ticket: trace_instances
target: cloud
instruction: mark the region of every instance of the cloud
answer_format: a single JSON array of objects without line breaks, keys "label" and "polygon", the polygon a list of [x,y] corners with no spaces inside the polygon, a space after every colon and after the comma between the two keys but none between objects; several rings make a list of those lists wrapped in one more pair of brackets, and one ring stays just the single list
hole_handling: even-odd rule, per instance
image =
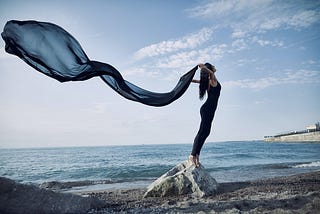
[{"label": "cloud", "polygon": [[296,28],[298,29],[307,27],[313,24],[314,23],[319,21],[320,17],[318,12],[310,10],[306,10],[308,11],[301,11],[296,13],[298,14],[286,13],[277,15],[279,16],[271,19],[261,21],[259,28],[263,30],[268,30],[277,29],[283,26],[290,28]]},{"label": "cloud", "polygon": [[[203,18],[207,21],[213,20],[211,24],[215,26],[200,29],[200,30],[177,39],[170,40],[166,40],[143,47],[134,53],[134,62],[148,58],[148,60],[139,61],[139,67],[135,69],[132,65],[131,70],[126,72],[127,75],[134,74],[140,74],[152,76],[152,71],[157,71],[157,77],[163,78],[176,79],[176,76],[184,72],[186,68],[190,68],[199,63],[208,61],[213,63],[229,56],[234,58],[237,52],[252,50],[257,54],[259,49],[268,47],[275,48],[288,48],[287,40],[276,38],[271,34],[265,33],[270,30],[289,29],[302,29],[320,21],[320,7],[320,3],[315,3],[307,1],[303,1],[299,3],[292,1],[258,0],[216,0],[214,1],[206,1],[198,6],[187,11],[192,17]],[[259,89],[282,83],[289,83],[288,79],[272,77],[266,77],[258,80],[254,79],[247,79],[236,81],[231,81],[227,83],[228,85]],[[213,39],[213,31],[220,33],[216,29],[231,29],[230,37],[219,44],[219,40]],[[245,61],[240,61],[238,66],[244,65]],[[225,35],[226,31],[220,31]],[[253,60],[247,59],[247,63]],[[319,37],[312,37],[313,40]]]},{"label": "cloud", "polygon": [[236,39],[232,41],[230,50],[227,52],[232,53],[234,53],[238,51],[242,51],[244,50],[251,49],[252,47],[252,45],[257,44],[262,47],[266,47],[269,46],[273,47],[277,47],[279,48],[284,46],[284,42],[283,41],[275,40],[268,40],[260,38],[257,36],[248,36],[245,38],[236,38]]},{"label": "cloud", "polygon": [[191,17],[196,17],[208,20],[212,20],[215,24],[219,24],[224,27],[227,26],[233,29],[232,38],[242,38],[251,32],[262,32],[270,30],[275,30],[281,27],[299,29],[311,26],[311,25],[320,21],[320,1],[288,1],[266,0],[227,0],[225,1],[219,0],[217,1],[210,1],[189,10],[188,11]]},{"label": "cloud", "polygon": [[236,61],[236,65],[242,67],[240,66],[245,66],[249,64],[252,64],[257,62],[257,59],[249,59],[243,58],[245,59],[240,59]]},{"label": "cloud", "polygon": [[240,29],[236,29],[232,34],[232,36],[230,37],[235,38],[242,38],[248,33],[245,31]]},{"label": "cloud", "polygon": [[232,47],[235,49],[231,50],[231,52],[244,50],[248,48],[248,45],[246,41],[244,40],[246,39],[237,39],[232,42]]},{"label": "cloud", "polygon": [[180,68],[181,66],[188,67],[192,67],[196,65],[201,62],[205,62],[208,61],[213,62],[218,60],[222,58],[227,51],[227,47],[229,47],[225,44],[220,44],[222,45],[212,45],[206,48],[196,50],[181,52],[165,57],[158,59],[157,67],[162,68]]},{"label": "cloud", "polygon": [[270,40],[266,40],[260,39],[256,36],[255,36],[253,37],[252,38],[252,42],[255,43],[256,43],[263,47],[266,46],[279,47],[283,47],[284,43],[281,41],[276,40],[274,41]]},{"label": "cloud", "polygon": [[143,64],[139,63],[139,67],[131,66],[130,69],[124,71],[123,74],[128,76],[129,75],[142,75],[146,77],[156,77],[162,79],[173,81],[176,81],[177,77],[178,77],[187,71],[186,69],[190,69],[197,65],[198,63],[203,62],[209,62],[214,63],[224,57],[224,56],[228,51],[228,45],[224,44],[220,44],[218,45],[210,45],[206,47],[200,48],[195,48],[191,50],[178,50],[172,53],[165,54],[157,57],[153,57],[142,63]]},{"label": "cloud", "polygon": [[174,52],[185,49],[192,49],[197,47],[201,45],[207,41],[212,37],[213,31],[211,28],[202,28],[201,30],[195,33],[188,35],[176,40],[170,40],[164,41],[147,46],[140,49],[134,54],[134,58],[138,60],[141,59],[148,57],[152,57],[166,54]]},{"label": "cloud", "polygon": [[294,71],[286,72],[284,76],[282,77],[265,77],[258,79],[247,79],[232,81],[228,81],[223,83],[224,87],[233,88],[243,88],[256,89],[258,90],[277,85],[290,84],[301,84],[320,83],[320,71],[312,70],[302,70],[298,71]]},{"label": "cloud", "polygon": [[272,3],[272,0],[229,0],[225,1],[219,0],[217,1],[210,1],[206,4],[200,5],[192,9],[188,10],[191,16],[196,17],[212,18],[213,17],[223,17],[227,16],[231,14],[237,14],[242,13],[245,11],[250,11],[263,7],[267,6]]},{"label": "cloud", "polygon": [[159,72],[156,71],[158,70],[152,67],[153,66],[148,66],[148,68],[146,68],[147,66],[145,65],[141,67],[131,67],[128,69],[123,71],[122,74],[125,76],[137,75],[147,77],[155,77],[159,76]]},{"label": "cloud", "polygon": [[292,16],[290,20],[288,20],[288,24],[290,25],[298,28],[303,27],[307,27],[313,24],[314,23],[319,22],[320,18],[320,13],[319,11],[315,11],[310,10],[306,11],[302,11],[299,13]]}]

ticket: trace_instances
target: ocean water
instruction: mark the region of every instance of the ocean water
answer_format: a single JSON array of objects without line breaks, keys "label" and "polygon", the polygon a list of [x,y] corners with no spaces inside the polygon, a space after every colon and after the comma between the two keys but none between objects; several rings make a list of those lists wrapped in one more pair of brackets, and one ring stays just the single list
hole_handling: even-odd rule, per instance
[{"label": "ocean water", "polygon": [[[40,184],[44,182],[56,181],[69,184],[75,190],[94,189],[125,188],[146,187],[155,179],[179,163],[187,159],[191,149],[192,144],[178,144],[176,145],[146,145],[124,146],[89,147],[47,148],[17,149],[0,149],[0,175],[24,183],[31,183]],[[240,141],[233,142],[206,143],[202,149],[201,162],[213,177],[219,182],[230,182],[260,179],[320,170],[320,144],[314,143],[266,143],[262,141]]]}]

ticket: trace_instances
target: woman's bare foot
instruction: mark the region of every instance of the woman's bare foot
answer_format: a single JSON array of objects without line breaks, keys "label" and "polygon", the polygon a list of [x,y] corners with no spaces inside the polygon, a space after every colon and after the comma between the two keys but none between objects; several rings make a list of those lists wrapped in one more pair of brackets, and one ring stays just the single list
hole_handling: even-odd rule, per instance
[{"label": "woman's bare foot", "polygon": [[190,154],[189,159],[193,164],[194,165],[197,167],[197,165],[196,156],[191,155]]},{"label": "woman's bare foot", "polygon": [[195,161],[196,164],[196,167],[199,167],[200,165],[199,155],[196,155],[195,159],[196,163]]}]

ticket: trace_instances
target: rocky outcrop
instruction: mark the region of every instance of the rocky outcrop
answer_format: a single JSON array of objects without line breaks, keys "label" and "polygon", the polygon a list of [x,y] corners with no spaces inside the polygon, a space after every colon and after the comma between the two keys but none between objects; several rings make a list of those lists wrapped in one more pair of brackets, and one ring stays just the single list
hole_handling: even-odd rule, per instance
[{"label": "rocky outcrop", "polygon": [[201,197],[205,196],[212,195],[216,192],[218,185],[216,181],[205,169],[201,164],[198,168],[194,166],[191,161],[187,160],[179,164],[160,177],[149,186],[146,193],[145,193],[144,197],[162,197],[169,196],[186,195],[188,194],[197,197]]},{"label": "rocky outcrop", "polygon": [[0,176],[0,213],[87,213],[88,210],[100,208],[105,206],[105,203],[95,198],[89,197],[83,197],[76,195],[71,194],[57,193],[49,190],[41,189],[39,187],[31,185],[19,184],[12,180]]},{"label": "rocky outcrop", "polygon": [[66,182],[52,181],[48,181],[48,182],[41,183],[39,187],[43,189],[57,191],[65,190],[70,189],[74,187],[85,186],[93,185],[96,183],[93,181],[74,181]]}]

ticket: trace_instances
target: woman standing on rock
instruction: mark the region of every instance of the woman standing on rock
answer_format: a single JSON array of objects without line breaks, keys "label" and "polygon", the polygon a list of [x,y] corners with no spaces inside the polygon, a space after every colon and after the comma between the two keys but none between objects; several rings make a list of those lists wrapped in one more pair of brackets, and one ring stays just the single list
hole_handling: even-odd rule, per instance
[{"label": "woman standing on rock", "polygon": [[198,65],[201,70],[200,73],[200,80],[192,80],[192,82],[199,84],[199,96],[200,100],[202,100],[207,91],[207,99],[200,109],[201,121],[199,130],[194,140],[193,148],[190,157],[189,155],[189,160],[191,160],[195,166],[199,166],[199,158],[201,149],[206,139],[210,134],[212,122],[214,117],[218,102],[220,94],[221,86],[217,79],[215,75],[216,70],[214,66],[209,63],[201,64]]}]

